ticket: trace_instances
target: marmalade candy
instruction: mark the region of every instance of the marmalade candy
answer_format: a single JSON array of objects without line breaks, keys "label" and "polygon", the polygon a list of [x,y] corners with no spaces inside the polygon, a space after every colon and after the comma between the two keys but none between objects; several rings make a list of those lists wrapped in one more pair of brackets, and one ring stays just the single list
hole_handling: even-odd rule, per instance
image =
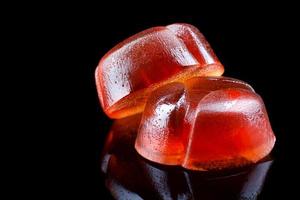
[{"label": "marmalade candy", "polygon": [[263,102],[260,98],[249,85],[241,81],[224,77],[197,77],[182,83],[172,83],[163,86],[153,92],[147,102],[142,118],[135,145],[137,151],[144,157],[152,161],[164,164],[173,165],[181,165],[185,168],[199,170],[205,170],[218,169],[243,166],[250,163],[254,163],[267,156],[273,147],[275,140]]},{"label": "marmalade candy", "polygon": [[112,118],[122,118],[142,111],[148,96],[150,92],[161,85],[171,82],[183,80],[196,76],[221,76],[224,70],[221,64],[202,34],[193,26],[186,24],[174,24],[164,27],[154,27],[141,32],[131,37],[120,43],[108,52],[100,61],[95,73],[97,88],[101,104],[106,114]]},{"label": "marmalade candy", "polygon": [[275,137],[272,130],[263,101],[250,85],[240,80],[220,76],[224,73],[224,68],[199,30],[190,24],[173,24],[168,26],[151,28],[141,32],[121,42],[107,53],[100,61],[95,73],[97,89],[101,105],[105,113],[111,118],[119,119],[114,126],[112,135],[120,141],[115,146],[124,146],[121,132],[132,133],[137,129],[137,137],[133,136],[135,142],[131,144],[141,156],[151,161],[166,165],[177,165],[188,169],[205,171],[240,167],[260,161],[269,154],[275,144]]}]

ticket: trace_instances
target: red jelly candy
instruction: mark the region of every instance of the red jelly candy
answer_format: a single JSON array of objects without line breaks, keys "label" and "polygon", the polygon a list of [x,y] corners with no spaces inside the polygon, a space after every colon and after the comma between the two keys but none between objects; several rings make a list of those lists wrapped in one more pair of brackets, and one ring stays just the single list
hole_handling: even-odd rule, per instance
[{"label": "red jelly candy", "polygon": [[181,165],[187,169],[204,170],[217,169],[241,166],[247,164],[256,162],[266,156],[273,148],[275,140],[263,102],[260,98],[249,85],[241,81],[229,78],[221,77],[197,77],[189,80],[184,83],[171,83],[161,87],[152,93],[147,102],[143,115],[135,145],[136,150],[144,157],[152,161],[164,164],[173,165]]},{"label": "red jelly candy", "polygon": [[201,33],[193,26],[186,24],[175,24],[164,27],[156,27],[148,29],[133,36],[120,43],[112,49],[101,59],[95,73],[97,88],[101,104],[106,114],[112,118],[120,118],[135,114],[143,110],[148,96],[152,91],[162,85],[176,81],[180,82],[192,77],[199,76],[219,76],[223,74],[224,69]]}]

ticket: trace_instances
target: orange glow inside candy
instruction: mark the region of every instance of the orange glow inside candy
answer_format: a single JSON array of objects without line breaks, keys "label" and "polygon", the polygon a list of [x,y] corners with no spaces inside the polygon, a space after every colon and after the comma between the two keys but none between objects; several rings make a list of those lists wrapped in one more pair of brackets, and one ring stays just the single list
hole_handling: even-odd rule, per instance
[{"label": "orange glow inside candy", "polygon": [[221,76],[224,70],[222,65],[201,33],[193,26],[186,24],[174,24],[164,27],[154,27],[141,32],[131,37],[120,43],[108,52],[100,61],[95,73],[96,83],[100,101],[105,113],[112,118],[121,118],[138,113],[143,111],[147,99],[150,93],[157,88],[168,83],[175,82],[181,82],[192,77],[199,76]]},{"label": "orange glow inside candy", "polygon": [[220,169],[240,166],[251,163],[255,163],[270,153],[275,143],[275,137],[271,128],[264,104],[262,100],[249,85],[239,80],[223,77],[197,77],[186,81],[185,83],[172,83],[163,86],[153,92],[149,98],[145,107],[139,129],[135,145],[137,152],[144,157],[149,160],[163,164],[172,165],[180,165],[188,169],[203,170]]}]

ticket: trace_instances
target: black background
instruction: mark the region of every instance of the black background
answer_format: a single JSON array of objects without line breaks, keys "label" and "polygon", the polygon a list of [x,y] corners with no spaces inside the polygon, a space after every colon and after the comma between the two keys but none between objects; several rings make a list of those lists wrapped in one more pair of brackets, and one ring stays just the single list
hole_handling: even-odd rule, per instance
[{"label": "black background", "polygon": [[27,80],[34,89],[33,93],[38,97],[31,102],[33,106],[27,109],[35,116],[33,125],[38,134],[32,137],[38,140],[31,152],[33,160],[39,163],[32,168],[32,173],[37,174],[36,186],[26,191],[40,197],[81,197],[85,199],[107,199],[109,196],[104,188],[99,169],[99,157],[104,140],[112,121],[105,116],[101,109],[97,96],[94,79],[94,71],[101,57],[111,48],[119,42],[135,33],[150,27],[180,22],[193,24],[204,34],[225,67],[225,75],[243,80],[252,85],[256,91],[264,100],[277,141],[273,153],[275,159],[260,199],[292,199],[297,193],[297,167],[298,152],[297,141],[298,135],[297,120],[298,99],[295,95],[299,92],[297,76],[299,51],[296,42],[296,28],[299,24],[292,7],[281,5],[275,7],[257,5],[215,9],[213,6],[189,9],[183,8],[185,12],[166,9],[159,13],[156,9],[146,13],[141,10],[126,11],[121,12],[110,7],[95,5],[73,7],[69,5],[62,7],[58,5],[48,10],[46,5],[26,18],[21,17],[17,20],[23,33],[19,35],[22,42],[34,48],[34,53],[30,53],[31,62],[38,66],[25,69],[36,78]]}]

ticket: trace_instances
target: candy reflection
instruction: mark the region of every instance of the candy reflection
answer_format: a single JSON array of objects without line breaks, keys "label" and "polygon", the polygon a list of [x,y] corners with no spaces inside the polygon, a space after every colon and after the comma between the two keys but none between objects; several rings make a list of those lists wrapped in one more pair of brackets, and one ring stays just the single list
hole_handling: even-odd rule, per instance
[{"label": "candy reflection", "polygon": [[256,199],[262,188],[267,173],[273,161],[269,160],[262,161],[254,165],[237,169],[223,171],[205,172],[189,171],[179,167],[164,166],[153,163],[146,160],[136,153],[134,146],[135,139],[141,116],[136,115],[131,117],[118,120],[115,121],[108,135],[106,143],[101,160],[101,169],[105,176],[105,185],[115,199],[178,199],[182,200],[191,199],[207,199],[211,200],[220,199]]}]

